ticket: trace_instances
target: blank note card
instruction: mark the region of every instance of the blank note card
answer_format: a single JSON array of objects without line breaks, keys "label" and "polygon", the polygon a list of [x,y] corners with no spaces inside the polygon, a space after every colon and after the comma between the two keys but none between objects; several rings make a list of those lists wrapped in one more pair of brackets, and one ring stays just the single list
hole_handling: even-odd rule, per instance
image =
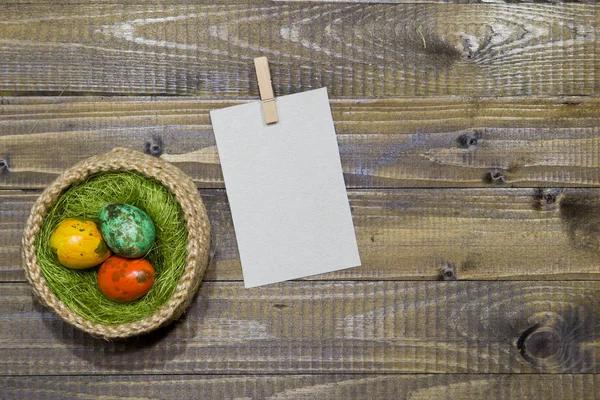
[{"label": "blank note card", "polygon": [[212,111],[211,116],[240,254],[245,286],[252,287],[358,266],[360,261],[349,204],[345,187],[337,142],[326,89],[322,88],[297,94],[275,98],[280,122],[269,125],[265,125],[260,101]]}]

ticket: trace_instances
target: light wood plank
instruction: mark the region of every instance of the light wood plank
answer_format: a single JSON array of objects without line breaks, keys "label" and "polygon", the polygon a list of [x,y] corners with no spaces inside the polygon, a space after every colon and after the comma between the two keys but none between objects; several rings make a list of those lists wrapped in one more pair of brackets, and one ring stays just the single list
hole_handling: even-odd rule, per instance
[{"label": "light wood plank", "polygon": [[[596,186],[600,186],[600,99],[580,97],[479,99],[442,97],[429,99],[334,99],[331,103],[346,182],[349,187],[395,187]],[[7,97],[1,99],[0,112],[0,158],[7,165],[0,168],[0,188],[43,188],[68,167],[83,159],[119,146],[150,152],[172,162],[188,174],[202,188],[224,187],[208,110],[239,104],[239,101],[159,98],[148,99],[81,97],[23,98]]]},{"label": "light wood plank", "polygon": [[[600,279],[600,189],[582,189],[557,190],[507,189],[480,190],[466,189],[436,189],[432,190],[386,190],[350,191],[349,196],[362,262],[362,267],[311,277],[320,280],[393,280],[397,279],[424,280],[442,279],[441,271],[448,268],[452,270],[452,279],[519,280]],[[20,242],[23,228],[30,209],[40,192],[0,191],[0,281],[24,281],[20,253]],[[216,253],[206,275],[207,280],[242,280],[241,267],[228,203],[223,190],[207,190],[200,192],[206,204],[213,231]]]},{"label": "light wood plank", "polygon": [[333,400],[361,399],[402,400],[451,399],[474,400],[487,398],[497,400],[596,400],[595,388],[600,382],[599,375],[536,375],[530,376],[494,374],[413,375],[381,374],[377,375],[305,375],[267,376],[193,376],[187,375],[105,376],[100,380],[93,376],[11,377],[0,378],[0,386],[10,399],[43,400],[50,398],[71,398],[102,399],[141,398],[148,399],[169,398],[173,399],[186,398],[211,399],[294,400],[322,399]]},{"label": "light wood plank", "polygon": [[600,306],[600,282],[346,282],[298,282],[277,284],[246,290],[240,282],[203,282],[199,295],[186,317],[171,326],[137,340],[112,342],[92,338],[66,325],[33,301],[29,285],[20,283],[0,284],[0,347],[3,355],[0,359],[0,375],[76,374],[161,374],[202,373],[217,374],[359,372],[382,373],[395,372],[418,373],[531,373],[535,372],[594,373],[598,371],[600,327],[597,323],[597,311]]},{"label": "light wood plank", "polygon": [[598,34],[600,15],[597,5],[570,5],[466,4],[449,6],[445,4],[276,3],[266,1],[248,2],[211,5],[196,4],[129,2],[115,4],[39,4],[29,7],[18,4],[0,6],[3,19],[0,31],[0,94],[17,93],[62,92],[84,94],[162,94],[240,96],[258,95],[252,59],[261,55],[269,56],[275,92],[279,95],[327,86],[333,96],[399,96],[448,95],[496,96],[519,95],[599,95],[598,74],[600,67]]}]

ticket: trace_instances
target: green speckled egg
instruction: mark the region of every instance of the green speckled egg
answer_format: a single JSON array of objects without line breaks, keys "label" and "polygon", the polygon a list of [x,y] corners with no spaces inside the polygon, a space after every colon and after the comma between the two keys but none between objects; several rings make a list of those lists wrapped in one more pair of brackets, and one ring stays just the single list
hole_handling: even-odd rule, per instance
[{"label": "green speckled egg", "polygon": [[154,224],[146,212],[134,206],[126,204],[117,204],[113,203],[105,206],[101,209],[99,215],[101,231],[103,238],[110,249],[115,253],[121,256],[129,258],[136,258],[144,256],[151,248],[155,240],[156,235]]}]

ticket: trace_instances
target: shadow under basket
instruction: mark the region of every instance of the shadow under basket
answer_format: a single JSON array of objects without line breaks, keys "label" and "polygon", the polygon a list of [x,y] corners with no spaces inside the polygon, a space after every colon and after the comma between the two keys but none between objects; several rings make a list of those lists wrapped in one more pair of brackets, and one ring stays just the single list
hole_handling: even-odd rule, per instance
[{"label": "shadow under basket", "polygon": [[[121,148],[117,148],[108,153],[90,158],[79,163],[67,170],[42,193],[33,206],[25,228],[22,242],[24,265],[27,278],[40,301],[68,323],[94,336],[110,339],[126,338],[146,333],[168,324],[181,316],[190,304],[198,289],[209,262],[210,234],[210,226],[205,207],[194,184],[188,176],[174,166],[160,159],[131,150]],[[173,195],[181,210],[180,215],[187,232],[185,263],[181,268],[181,273],[169,297],[151,313],[129,322],[112,324],[97,322],[83,316],[61,300],[61,293],[55,293],[49,284],[44,274],[44,261],[37,253],[38,240],[46,217],[67,190],[102,174],[119,173],[135,173],[143,178],[150,179],[163,186]]]}]

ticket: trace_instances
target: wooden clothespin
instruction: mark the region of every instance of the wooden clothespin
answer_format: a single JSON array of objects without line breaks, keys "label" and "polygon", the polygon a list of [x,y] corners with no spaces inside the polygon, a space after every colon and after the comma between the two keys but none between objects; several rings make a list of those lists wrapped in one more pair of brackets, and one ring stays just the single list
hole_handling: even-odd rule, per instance
[{"label": "wooden clothespin", "polygon": [[278,122],[278,117],[274,93],[272,85],[267,57],[259,57],[254,59],[255,66],[259,88],[260,95],[262,102],[263,113],[266,124],[270,124]]}]

